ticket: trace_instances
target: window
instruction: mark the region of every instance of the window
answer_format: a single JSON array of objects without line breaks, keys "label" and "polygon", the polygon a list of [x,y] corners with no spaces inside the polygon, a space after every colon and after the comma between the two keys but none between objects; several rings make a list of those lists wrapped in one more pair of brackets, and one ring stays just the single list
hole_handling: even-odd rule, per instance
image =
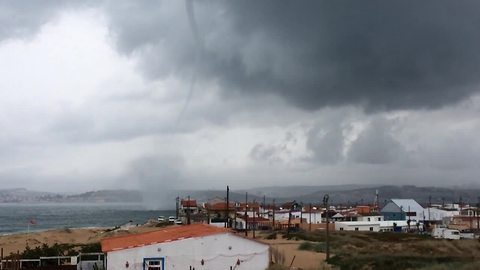
[{"label": "window", "polygon": [[369,231],[373,231],[373,227],[368,228],[371,230]]},{"label": "window", "polygon": [[378,221],[381,221],[381,218],[379,216]]},{"label": "window", "polygon": [[143,269],[146,270],[164,270],[164,258],[144,258],[144,265]]},{"label": "window", "polygon": [[355,231],[358,231],[360,229],[357,227],[355,227]]},{"label": "window", "polygon": [[368,221],[371,221],[371,218],[368,218]]},{"label": "window", "polygon": [[340,231],[343,231],[344,230],[342,226],[340,229]]}]

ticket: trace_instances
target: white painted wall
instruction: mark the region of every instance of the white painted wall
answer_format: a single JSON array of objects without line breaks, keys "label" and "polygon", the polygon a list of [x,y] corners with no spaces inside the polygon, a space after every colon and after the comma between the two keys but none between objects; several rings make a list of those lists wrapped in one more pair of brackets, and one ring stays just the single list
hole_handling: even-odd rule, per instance
[{"label": "white painted wall", "polygon": [[[349,221],[345,222],[335,222],[335,230],[340,231],[357,231],[356,228],[358,228],[358,231],[368,231],[379,232],[380,230],[380,223],[376,222],[368,222]],[[372,228],[372,230],[369,229]]]},{"label": "white painted wall", "polygon": [[309,223],[315,224],[320,223],[322,223],[322,216],[321,212],[312,212],[311,214],[307,212],[304,212],[302,215],[303,218],[306,219],[306,222]]},{"label": "white painted wall", "polygon": [[[192,238],[128,249],[108,252],[107,257],[107,270],[143,270],[143,259],[155,257],[165,258],[165,269],[190,269],[191,266],[198,270],[230,269],[230,266],[234,266],[236,270],[263,270],[267,268],[269,263],[269,246],[228,233],[202,237],[196,238]],[[238,258],[241,262],[240,265],[235,267]],[[202,267],[201,263],[202,258],[205,262]],[[127,260],[129,264],[128,268],[125,267]]]},{"label": "white painted wall", "polygon": [[376,216],[359,216],[357,217],[357,221],[368,222],[377,222],[384,221],[384,217],[380,215]]},{"label": "white painted wall", "polygon": [[[289,211],[282,211],[280,210],[275,212],[275,220],[277,221],[288,220],[289,218]],[[301,212],[299,211],[292,211],[292,219],[299,218],[300,218],[301,214]],[[302,217],[305,218],[305,216]]]},{"label": "white painted wall", "polygon": [[[445,218],[454,217],[452,216],[459,215],[459,211],[448,211],[440,209],[434,208],[426,208],[424,212],[426,221],[427,220],[436,221],[441,221]],[[430,218],[429,216],[430,213]]]}]

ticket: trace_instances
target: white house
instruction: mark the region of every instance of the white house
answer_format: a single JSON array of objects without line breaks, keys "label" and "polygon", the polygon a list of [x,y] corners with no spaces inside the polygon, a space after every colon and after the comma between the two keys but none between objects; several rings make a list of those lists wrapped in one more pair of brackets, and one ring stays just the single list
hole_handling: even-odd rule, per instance
[{"label": "white house", "polygon": [[377,216],[377,220],[367,221],[345,221],[335,222],[335,230],[340,231],[362,231],[381,232],[385,232],[397,230],[398,231],[405,231],[407,227],[407,221],[379,221]]},{"label": "white house", "polygon": [[431,208],[426,208],[424,211],[425,220],[434,221],[442,221],[446,218],[451,218],[455,216],[460,214],[460,210],[446,210],[434,208],[433,207]]},{"label": "white house", "polygon": [[395,230],[400,231],[406,231],[408,227],[408,225],[407,221],[403,220],[404,221],[399,220],[401,221],[380,221],[380,232],[391,232]]},{"label": "white house", "polygon": [[203,224],[194,224],[185,226],[173,227],[150,232],[114,237],[102,240],[102,250],[106,255],[106,270],[144,270],[189,269],[201,270],[208,269],[234,269],[238,270],[257,269],[266,269],[269,264],[269,246],[237,235],[226,229]]},{"label": "white house", "polygon": [[357,221],[370,222],[377,222],[384,221],[384,219],[382,215],[362,215],[357,217]]},{"label": "white house", "polygon": [[[280,210],[275,212],[275,220],[277,221],[288,220],[289,218],[290,211],[286,210]],[[291,217],[292,219],[299,218],[302,214],[300,210],[295,210],[297,211],[291,211]],[[307,215],[308,217],[308,214]],[[304,217],[305,219],[305,216]],[[313,221],[313,218],[312,219]]]},{"label": "white house", "polygon": [[354,221],[347,221],[343,222],[335,222],[335,230],[340,231],[364,231],[379,232],[380,230],[380,222],[374,222]]}]

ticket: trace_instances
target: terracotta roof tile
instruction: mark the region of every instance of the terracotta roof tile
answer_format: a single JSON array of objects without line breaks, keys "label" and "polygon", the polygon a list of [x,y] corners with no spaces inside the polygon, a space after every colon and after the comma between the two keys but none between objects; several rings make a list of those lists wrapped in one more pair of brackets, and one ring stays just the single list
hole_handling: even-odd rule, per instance
[{"label": "terracotta roof tile", "polygon": [[102,249],[103,252],[107,252],[125,249],[166,242],[174,241],[189,238],[199,237],[230,232],[230,230],[209,225],[203,224],[195,224],[191,225],[188,225],[168,228],[150,232],[106,238],[101,241]]},{"label": "terracotta roof tile", "polygon": [[[226,202],[217,202],[219,203],[207,204],[206,203],[206,208],[209,210],[227,210],[227,206]],[[235,204],[233,203],[229,203],[229,210],[234,211],[235,209]]]},{"label": "terracotta roof tile", "polygon": [[181,200],[181,205],[184,207],[197,207],[197,201],[192,199],[188,200]]}]

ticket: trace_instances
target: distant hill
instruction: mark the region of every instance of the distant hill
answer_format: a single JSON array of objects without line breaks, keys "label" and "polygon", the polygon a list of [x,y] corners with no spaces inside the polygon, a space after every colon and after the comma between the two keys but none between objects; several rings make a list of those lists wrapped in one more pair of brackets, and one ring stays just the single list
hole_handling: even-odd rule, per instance
[{"label": "distant hill", "polygon": [[0,190],[0,203],[27,203],[32,202],[30,203],[39,202],[56,202],[62,200],[63,196],[58,194],[47,192],[31,191],[24,188],[16,188],[12,189],[4,189]]},{"label": "distant hill", "polygon": [[94,202],[117,203],[123,202],[126,203],[137,203],[142,202],[142,198],[141,193],[137,191],[127,190],[102,190],[98,191],[92,191],[79,194],[75,195],[71,195],[65,196],[64,201],[69,202]]},{"label": "distant hill", "polygon": [[300,198],[290,197],[287,199],[293,199],[300,200],[304,202],[318,202],[322,201],[324,195],[328,193],[330,198],[330,202],[336,204],[372,204],[374,201],[376,192],[378,189],[379,197],[379,203],[383,204],[386,200],[394,198],[413,198],[418,202],[425,205],[429,203],[429,196],[431,199],[432,203],[442,203],[442,201],[446,203],[457,203],[461,200],[462,202],[476,205],[478,202],[478,197],[480,194],[480,189],[476,188],[468,189],[464,188],[428,187],[418,187],[410,185],[405,186],[383,186],[359,188],[340,190],[334,190],[326,188],[322,188],[322,190],[300,196]]},{"label": "distant hill", "polygon": [[[267,187],[245,190],[230,190],[230,201],[245,202],[245,192],[248,192],[248,201],[263,202],[265,196],[266,203],[271,203],[274,198],[278,203],[294,200],[305,203],[321,203],[325,194],[329,194],[331,204],[370,204],[374,202],[376,190],[379,194],[379,202],[382,206],[386,200],[394,198],[412,198],[424,205],[428,203],[430,195],[433,203],[456,203],[460,201],[474,205],[478,203],[480,192],[480,188],[476,188],[418,187],[410,185],[406,186],[373,186],[349,185],[345,186],[287,186]],[[0,203],[74,202],[103,203],[147,203],[148,199],[145,192],[133,190],[100,190],[71,195],[59,194],[47,192],[32,191],[22,188],[0,190]],[[188,196],[200,202],[205,202],[215,198],[223,200],[226,196],[226,190],[178,190],[163,194],[161,199],[155,194],[154,199],[163,200],[169,208],[174,207],[176,195],[184,198]]]},{"label": "distant hill", "polygon": [[22,188],[17,188],[15,189],[6,189],[0,190],[0,203],[33,203],[64,202],[89,202],[94,203],[107,202],[111,203],[116,202],[135,203],[142,202],[142,197],[139,191],[115,190],[104,190],[87,192],[73,195],[69,195],[47,192],[33,191]]}]

